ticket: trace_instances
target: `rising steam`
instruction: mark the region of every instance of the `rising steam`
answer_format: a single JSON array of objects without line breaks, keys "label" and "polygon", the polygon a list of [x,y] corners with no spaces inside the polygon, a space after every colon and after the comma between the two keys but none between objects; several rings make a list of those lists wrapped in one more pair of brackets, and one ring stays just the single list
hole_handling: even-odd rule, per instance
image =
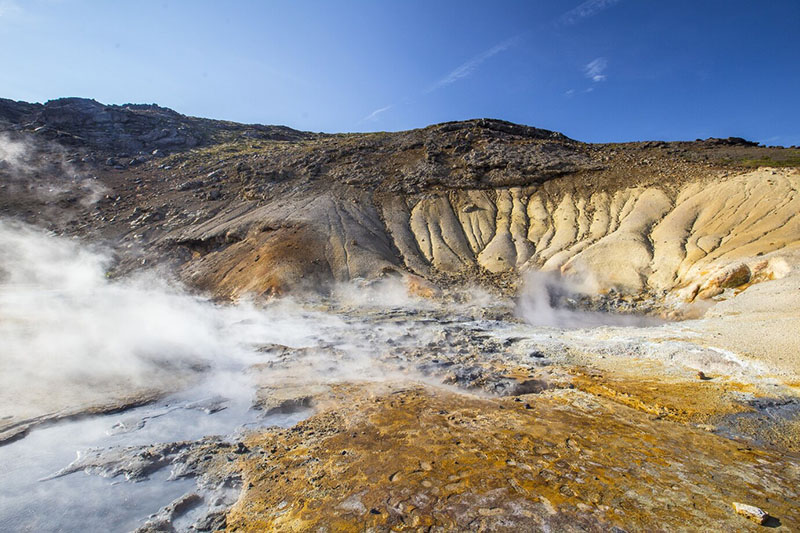
[{"label": "rising steam", "polygon": [[[0,134],[0,194],[28,196],[41,202],[50,203],[65,199],[67,205],[71,202],[77,202],[82,206],[87,207],[97,202],[109,191],[98,179],[82,171],[69,156],[62,146],[29,137],[13,138],[6,134]],[[56,210],[50,209],[40,215],[47,215],[48,223],[69,218],[70,213],[63,208]]]},{"label": "rising steam", "polygon": [[123,379],[141,383],[154,368],[200,365],[225,352],[226,346],[215,333],[221,326],[221,317],[200,299],[180,293],[153,276],[143,276],[124,282],[111,282],[105,277],[110,260],[108,255],[82,246],[76,241],[55,236],[20,224],[0,221],[0,335],[3,339],[0,361],[4,369],[2,380],[6,386],[68,382],[79,383],[100,380]]},{"label": "rising steam", "polygon": [[[28,406],[60,408],[66,405],[76,405],[143,387],[155,387],[165,391],[180,385],[180,381],[201,373],[216,376],[241,374],[244,367],[257,363],[271,364],[270,382],[290,379],[298,384],[339,380],[382,379],[386,372],[377,368],[374,357],[378,348],[373,340],[361,339],[375,334],[361,323],[345,322],[330,313],[310,311],[287,299],[258,307],[246,301],[234,306],[222,306],[186,291],[155,273],[142,273],[123,280],[110,280],[106,274],[112,262],[109,252],[20,223],[0,220],[0,367],[0,405],[14,406],[17,411]],[[276,366],[270,360],[274,351],[263,347],[276,345],[303,349],[300,355]]]},{"label": "rising steam", "polygon": [[659,324],[660,321],[651,317],[636,315],[588,311],[571,308],[566,305],[573,298],[585,294],[591,284],[586,282],[581,283],[571,282],[554,273],[546,272],[530,272],[525,277],[523,287],[517,302],[516,314],[531,325],[570,329],[599,327],[600,326],[646,326]]}]

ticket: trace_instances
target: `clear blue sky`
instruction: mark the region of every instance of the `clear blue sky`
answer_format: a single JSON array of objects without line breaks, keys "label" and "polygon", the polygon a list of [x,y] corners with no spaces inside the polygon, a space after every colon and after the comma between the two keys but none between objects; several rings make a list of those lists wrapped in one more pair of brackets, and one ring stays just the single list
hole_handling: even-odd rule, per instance
[{"label": "clear blue sky", "polygon": [[593,142],[656,139],[690,139],[712,136],[742,136],[769,144],[800,145],[800,0],[670,0],[454,1],[418,0],[222,1],[0,0],[0,97],[39,102],[62,96],[88,96],[105,103],[154,102],[191,115],[333,132],[407,129],[444,121],[488,116],[560,131],[574,138]]}]

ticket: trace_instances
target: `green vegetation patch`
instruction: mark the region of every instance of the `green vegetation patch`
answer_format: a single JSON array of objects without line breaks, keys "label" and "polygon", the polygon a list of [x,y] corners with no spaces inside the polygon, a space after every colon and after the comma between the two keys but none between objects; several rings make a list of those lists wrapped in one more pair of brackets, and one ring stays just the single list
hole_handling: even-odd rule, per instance
[{"label": "green vegetation patch", "polygon": [[773,156],[768,155],[758,158],[745,158],[733,162],[749,168],[768,167],[800,167],[800,150],[792,149]]}]

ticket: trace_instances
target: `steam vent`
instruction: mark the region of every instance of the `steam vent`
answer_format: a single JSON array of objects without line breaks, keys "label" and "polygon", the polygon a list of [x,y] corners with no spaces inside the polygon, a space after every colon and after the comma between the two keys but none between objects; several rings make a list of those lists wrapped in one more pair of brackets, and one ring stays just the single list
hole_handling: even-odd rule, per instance
[{"label": "steam vent", "polygon": [[800,531],[800,151],[730,137],[680,142],[583,143],[556,132],[492,119],[465,120],[392,133],[327,134],[190,117],[156,105],[107,105],[79,97],[36,104],[0,99],[0,527],[4,531],[557,532]]}]

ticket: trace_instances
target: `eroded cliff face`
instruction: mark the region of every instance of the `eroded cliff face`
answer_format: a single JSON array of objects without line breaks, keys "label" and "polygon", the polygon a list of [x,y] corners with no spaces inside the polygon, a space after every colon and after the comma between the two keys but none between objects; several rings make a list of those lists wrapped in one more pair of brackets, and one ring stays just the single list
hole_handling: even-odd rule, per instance
[{"label": "eroded cliff face", "polygon": [[486,191],[468,191],[421,201],[411,209],[409,226],[425,260],[439,270],[456,271],[474,263],[493,273],[534,270],[558,271],[567,276],[574,275],[603,292],[608,290],[661,292],[688,287],[687,299],[693,299],[702,288],[701,296],[714,296],[717,289],[741,286],[757,277],[775,275],[773,263],[759,257],[778,251],[789,253],[797,246],[800,233],[797,173],[765,170],[714,180],[690,183],[673,192],[657,186],[627,188],[612,192],[590,191],[550,193],[546,190],[515,188]]},{"label": "eroded cliff face", "polygon": [[309,200],[281,199],[239,214],[225,211],[204,225],[181,234],[181,241],[208,241],[239,232],[245,239],[192,260],[185,270],[188,277],[225,295],[236,296],[248,291],[269,292],[308,281],[342,281],[358,278],[378,278],[390,272],[410,272],[424,277],[487,281],[516,280],[530,271],[554,271],[575,282],[576,287],[592,294],[618,293],[653,296],[676,303],[716,297],[726,289],[742,289],[756,282],[786,275],[800,241],[799,190],[800,176],[795,170],[762,169],[738,174],[711,176],[672,188],[656,185],[627,187],[616,190],[580,190],[557,181],[540,186],[435,191],[422,195],[374,195],[347,191],[356,201],[329,194]]},{"label": "eroded cliff face", "polygon": [[4,212],[73,234],[117,240],[128,271],[144,256],[152,263],[169,256],[187,282],[224,298],[328,289],[332,283],[410,273],[444,284],[468,282],[494,286],[514,294],[525,272],[556,271],[589,295],[620,295],[649,300],[659,307],[711,298],[789,273],[800,235],[797,150],[759,147],[741,139],[589,146],[555,132],[486,119],[436,125],[408,132],[335,135],[311,134],[278,127],[248,126],[189,117],[155,106],[106,106],[90,100],[62,99],[43,105],[1,101],[0,114],[9,155],[0,171],[7,177],[0,200]]}]

